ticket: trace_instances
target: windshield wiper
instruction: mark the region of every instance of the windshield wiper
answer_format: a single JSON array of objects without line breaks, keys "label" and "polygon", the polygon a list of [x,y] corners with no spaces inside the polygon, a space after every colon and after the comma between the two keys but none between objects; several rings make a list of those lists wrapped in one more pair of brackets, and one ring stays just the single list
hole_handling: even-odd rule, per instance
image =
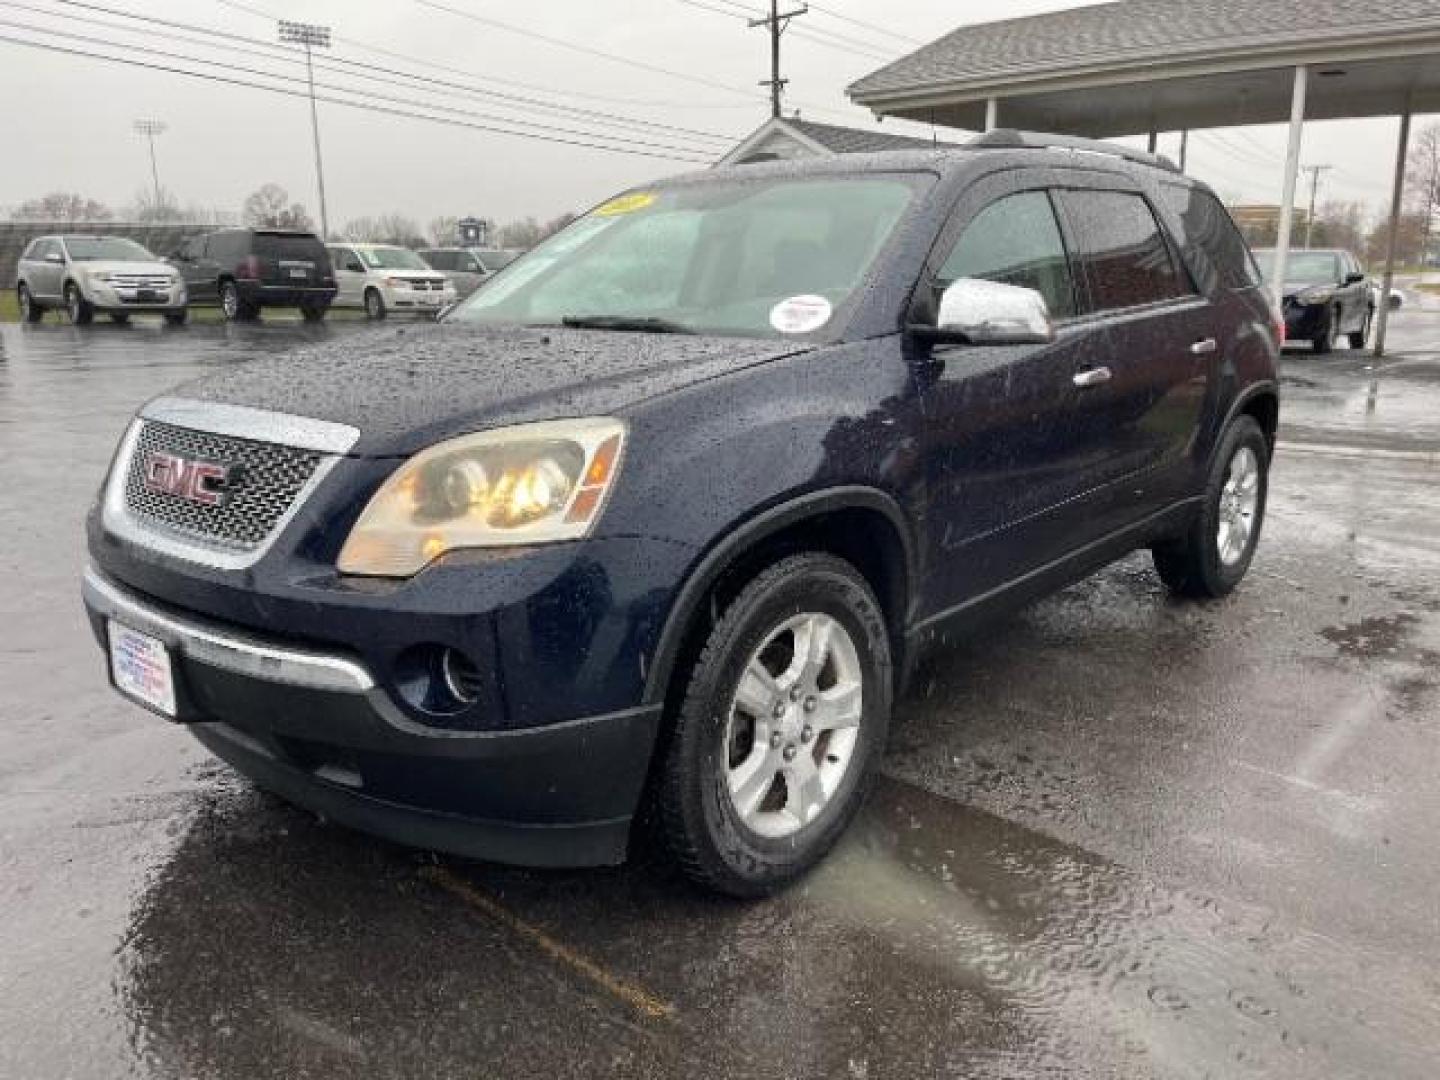
[{"label": "windshield wiper", "polygon": [[694,330],[684,324],[661,318],[634,316],[565,316],[560,320],[562,325],[568,328],[583,328],[622,331],[680,334],[695,334]]}]

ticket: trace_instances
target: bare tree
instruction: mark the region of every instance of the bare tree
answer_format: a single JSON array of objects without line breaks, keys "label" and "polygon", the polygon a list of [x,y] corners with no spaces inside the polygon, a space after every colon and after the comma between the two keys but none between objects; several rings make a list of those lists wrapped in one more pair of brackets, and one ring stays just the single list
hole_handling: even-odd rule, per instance
[{"label": "bare tree", "polygon": [[426,246],[427,242],[418,225],[414,220],[398,212],[389,212],[376,217],[376,225],[378,233],[378,242],[414,248]]},{"label": "bare tree", "polygon": [[157,192],[150,188],[142,188],[137,192],[133,202],[122,210],[123,217],[127,220],[137,222],[158,223],[184,220],[184,214],[176,198],[168,189],[162,188]]},{"label": "bare tree", "polygon": [[252,227],[306,230],[313,228],[313,222],[302,204],[290,202],[288,194],[285,189],[274,183],[267,183],[247,197],[243,205],[242,214],[245,223]]},{"label": "bare tree", "polygon": [[[1425,223],[1420,212],[1406,211],[1400,214],[1397,225],[1396,259],[1398,265],[1413,265],[1420,260],[1421,246],[1425,236]],[[1383,265],[1386,255],[1389,231],[1389,215],[1383,215],[1367,237],[1366,250],[1367,261],[1372,265]]]},{"label": "bare tree", "polygon": [[1440,123],[1432,123],[1421,129],[1414,140],[1408,155],[1406,177],[1411,204],[1421,217],[1420,261],[1424,261],[1430,250],[1431,239],[1435,235],[1440,207]]},{"label": "bare tree", "polygon": [[1360,202],[1332,200],[1324,203],[1317,210],[1313,233],[1315,246],[1342,248],[1359,254],[1364,250],[1369,224],[1369,215],[1364,204]]},{"label": "bare tree", "polygon": [[77,193],[53,192],[40,198],[28,200],[20,204],[14,212],[14,219],[19,220],[65,222],[69,223],[109,221],[114,217],[113,213],[108,207],[96,200],[86,198]]},{"label": "bare tree", "polygon": [[429,239],[435,246],[445,246],[452,245],[458,242],[459,236],[458,218],[454,216],[437,216],[430,221],[428,228]]}]

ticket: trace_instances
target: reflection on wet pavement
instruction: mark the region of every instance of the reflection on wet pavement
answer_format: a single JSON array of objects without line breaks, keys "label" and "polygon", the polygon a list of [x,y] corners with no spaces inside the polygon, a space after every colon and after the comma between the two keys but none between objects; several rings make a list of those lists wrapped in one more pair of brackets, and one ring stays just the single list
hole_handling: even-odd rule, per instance
[{"label": "reflection on wet pavement", "polygon": [[[375,333],[359,324],[222,328],[0,328],[0,453],[7,464],[0,636],[0,816],[0,1076],[792,1076],[1430,1078],[1440,1049],[1440,877],[1433,850],[1440,819],[1440,495],[1434,467],[1374,450],[1440,450],[1440,379],[1406,374],[1405,405],[1390,410],[1387,381],[1368,430],[1352,432],[1349,405],[1370,375],[1343,358],[1287,357],[1286,424],[1304,436],[1278,458],[1267,535],[1250,581],[1229,603],[1171,603],[1139,556],[930,658],[899,708],[884,778],[838,853],[801,887],[768,902],[744,906],[696,894],[647,856],[619,869],[549,874],[429,858],[323,825],[251,789],[211,762],[189,736],[113,699],[77,604],[82,518],[128,416],[138,402],[189,376],[319,335]],[[1406,359],[1432,330],[1423,315],[1398,318],[1392,340]]]}]

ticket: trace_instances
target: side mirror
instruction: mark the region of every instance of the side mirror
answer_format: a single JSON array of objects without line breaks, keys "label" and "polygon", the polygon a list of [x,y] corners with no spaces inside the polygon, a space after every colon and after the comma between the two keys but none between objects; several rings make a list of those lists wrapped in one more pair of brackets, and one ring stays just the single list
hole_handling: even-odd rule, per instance
[{"label": "side mirror", "polygon": [[47,263],[53,263],[57,264],[65,262],[62,253],[52,251],[47,253],[44,258]]},{"label": "side mirror", "polygon": [[344,269],[349,272],[362,273],[366,272],[363,263],[356,259],[352,258],[345,261]]},{"label": "side mirror", "polygon": [[1362,282],[1366,279],[1366,275],[1362,272],[1353,272],[1346,275],[1343,284],[1348,286]]},{"label": "side mirror", "polygon": [[949,285],[941,295],[936,327],[912,327],[921,336],[930,340],[981,345],[1045,344],[1054,340],[1055,332],[1046,301],[1038,291],[1024,287],[972,278],[962,278]]}]

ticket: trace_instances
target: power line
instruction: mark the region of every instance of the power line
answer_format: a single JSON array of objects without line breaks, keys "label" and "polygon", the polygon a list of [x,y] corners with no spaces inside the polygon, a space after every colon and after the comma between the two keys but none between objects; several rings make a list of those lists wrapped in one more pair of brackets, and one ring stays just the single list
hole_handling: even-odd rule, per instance
[{"label": "power line", "polygon": [[827,6],[811,3],[810,7],[814,11],[835,20],[842,21],[866,29],[886,35],[917,46],[922,46],[929,43],[894,31],[876,24],[864,21],[835,11]]},{"label": "power line", "polygon": [[[557,144],[658,159],[708,165],[710,159],[677,152],[656,152],[580,139],[568,138],[427,114],[368,102],[317,94],[316,100],[367,112],[409,119],[416,119],[449,126]],[[125,57],[102,54],[46,42],[41,42],[0,34],[0,42],[69,56],[102,61],[141,69],[175,74],[207,82],[249,88],[296,98],[308,97],[305,91],[267,85],[236,78]],[[263,77],[285,78],[261,72],[253,72]]]},{"label": "power line", "polygon": [[[893,57],[877,51],[868,43],[815,27],[794,27],[790,32],[796,37],[829,48],[879,62],[889,62]],[[701,0],[677,0],[682,4],[716,14],[749,22],[764,17],[765,12],[728,0],[719,0],[728,7],[719,7]]]},{"label": "power line", "polygon": [[[393,81],[334,67],[336,63],[364,72],[375,72],[420,83],[427,83],[459,91],[478,98],[494,98],[519,111],[526,111],[522,106],[543,109],[563,117],[568,114],[610,127],[649,128],[697,137],[729,145],[737,141],[738,137],[581,108],[510,93],[488,89],[335,56],[332,62],[316,63],[319,69],[393,86]],[[223,40],[225,51],[258,57],[271,62],[301,63],[304,59],[293,49],[250,37],[208,27],[147,16],[77,0],[50,0],[55,3],[134,20],[144,24],[182,30]],[[142,33],[139,28],[67,13],[65,19],[129,33]],[[144,30],[146,34],[213,49],[222,47],[211,42],[159,30]],[[0,0],[0,5],[18,8],[43,15],[60,17],[61,13],[12,0]],[[233,41],[260,48],[236,48]],[[336,35],[335,40],[347,40]]]},{"label": "power line", "polygon": [[[534,121],[473,111],[416,99],[368,91],[369,96],[392,104],[454,114],[479,120],[504,124],[529,124],[541,131],[550,131],[587,138],[607,138],[618,143],[627,143],[665,150],[682,150],[689,154],[706,154],[711,152],[695,145],[676,145],[667,141],[652,141],[619,132],[585,130],[585,128],[569,128],[551,124],[538,124]],[[285,82],[306,82],[301,76],[252,68],[219,60],[185,55],[128,43],[120,43],[87,35],[0,19],[0,26],[9,26],[16,29],[84,42],[88,45],[101,45],[110,48],[129,49],[134,52],[190,63],[200,63],[218,68]],[[321,88],[355,96],[363,96],[360,91],[343,86],[318,82]]]},{"label": "power line", "polygon": [[781,36],[793,19],[805,15],[808,9],[804,4],[787,12],[780,12],[778,0],[770,0],[769,14],[766,18],[746,20],[749,28],[763,27],[767,30],[770,41],[771,73],[769,80],[762,81],[761,85],[768,86],[770,93],[772,118],[779,118],[782,113],[782,101],[783,89],[787,82],[781,75]]}]

